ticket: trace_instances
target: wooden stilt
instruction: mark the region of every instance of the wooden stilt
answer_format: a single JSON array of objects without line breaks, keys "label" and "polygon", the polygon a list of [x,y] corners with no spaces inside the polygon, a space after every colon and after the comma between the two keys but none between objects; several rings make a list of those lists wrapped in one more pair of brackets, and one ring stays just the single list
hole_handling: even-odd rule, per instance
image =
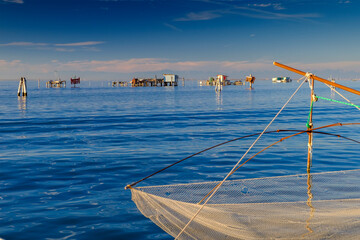
[{"label": "wooden stilt", "polygon": [[25,77],[21,77],[19,84],[18,91],[17,95],[20,96],[21,94],[22,91],[22,96],[27,96],[27,90],[26,79]]},{"label": "wooden stilt", "polygon": [[22,78],[19,83],[18,90],[17,96],[18,95],[19,97],[21,92],[22,86]]},{"label": "wooden stilt", "polygon": [[21,78],[23,79],[23,96],[27,96],[27,89],[26,78],[25,77]]},{"label": "wooden stilt", "polygon": [[311,191],[312,185],[312,177],[310,173],[311,172],[308,172],[307,183],[307,195],[308,193],[307,205],[310,209],[309,216],[307,220],[306,221],[306,228],[308,231],[308,233],[303,234],[302,237],[304,237],[309,234],[313,233],[313,229],[310,227],[311,225],[310,223],[314,216],[315,208],[312,204],[313,195]]}]

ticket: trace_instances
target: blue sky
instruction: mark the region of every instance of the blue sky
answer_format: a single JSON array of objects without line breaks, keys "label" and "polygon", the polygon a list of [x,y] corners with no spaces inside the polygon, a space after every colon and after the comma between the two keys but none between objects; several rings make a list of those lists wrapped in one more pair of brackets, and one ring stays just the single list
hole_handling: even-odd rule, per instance
[{"label": "blue sky", "polygon": [[292,75],[272,66],[272,61],[278,61],[325,77],[332,76],[344,78],[360,78],[360,30],[360,3],[353,0],[292,0],[268,1],[224,0],[220,1],[202,0],[195,1],[159,0],[130,0],[0,0],[0,79],[17,79],[22,76],[32,79],[53,79],[55,70],[64,80],[74,75],[90,80],[125,80],[135,77],[150,77],[167,73],[176,73],[188,79],[205,79],[219,73],[227,74],[232,78],[242,78],[251,73],[259,78],[269,78],[279,75]]}]

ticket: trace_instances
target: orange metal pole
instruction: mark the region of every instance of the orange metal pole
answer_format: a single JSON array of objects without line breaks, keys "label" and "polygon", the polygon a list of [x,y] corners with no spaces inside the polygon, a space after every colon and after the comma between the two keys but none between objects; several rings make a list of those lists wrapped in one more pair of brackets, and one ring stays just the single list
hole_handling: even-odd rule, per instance
[{"label": "orange metal pole", "polygon": [[[337,83],[332,82],[328,80],[318,77],[314,75],[311,77],[316,80],[324,83],[327,84],[331,85],[344,90],[355,94],[360,95],[360,91],[344,86]],[[304,72],[299,70],[285,65],[277,62],[273,62],[274,65],[285,69],[296,73],[301,75],[306,76],[306,72]]]}]

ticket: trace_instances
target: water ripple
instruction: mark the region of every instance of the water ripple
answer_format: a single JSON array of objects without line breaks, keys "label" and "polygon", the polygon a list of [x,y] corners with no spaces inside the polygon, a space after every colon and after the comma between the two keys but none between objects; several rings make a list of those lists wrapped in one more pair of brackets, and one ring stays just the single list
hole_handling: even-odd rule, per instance
[{"label": "water ripple", "polygon": [[[1,82],[0,101],[0,186],[0,237],[6,239],[172,239],[140,214],[131,200],[130,192],[123,190],[124,186],[195,152],[230,139],[261,131],[280,108],[298,84],[294,83],[279,85],[258,81],[255,86],[255,91],[250,91],[240,86],[227,86],[221,96],[217,96],[212,88],[193,86],[174,88],[107,88],[95,83],[90,87],[82,87],[78,89],[38,89],[37,84],[29,83],[29,97],[25,100],[14,96],[12,89],[18,85],[13,82]],[[256,137],[252,137],[226,145],[197,156],[146,181],[141,185],[194,182],[221,180],[239,159]],[[306,169],[307,136],[303,135],[286,140],[257,156],[233,175],[233,179],[304,173]],[[360,164],[357,144],[329,136],[316,135],[314,141],[313,172],[359,168]],[[309,92],[303,89],[270,129],[304,129],[309,110]],[[320,101],[315,104],[314,115],[315,127],[337,122],[360,122],[360,114],[349,107]],[[249,157],[268,145],[284,137],[287,133],[267,134],[250,153]],[[356,125],[325,130],[360,140],[360,136]],[[318,88],[318,94],[328,98],[331,92],[326,88]]]}]

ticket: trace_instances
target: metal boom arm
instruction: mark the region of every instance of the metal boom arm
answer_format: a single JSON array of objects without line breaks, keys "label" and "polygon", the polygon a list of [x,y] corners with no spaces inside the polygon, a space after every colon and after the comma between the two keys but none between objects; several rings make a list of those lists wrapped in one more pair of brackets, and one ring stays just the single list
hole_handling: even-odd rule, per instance
[{"label": "metal boom arm", "polygon": [[[360,95],[360,91],[344,86],[327,80],[314,75],[312,77],[313,79],[330,85],[341,89],[355,94]],[[296,73],[301,75],[306,76],[306,72],[301,71],[291,67],[285,65],[277,62],[273,62],[274,65],[285,69]]]}]

